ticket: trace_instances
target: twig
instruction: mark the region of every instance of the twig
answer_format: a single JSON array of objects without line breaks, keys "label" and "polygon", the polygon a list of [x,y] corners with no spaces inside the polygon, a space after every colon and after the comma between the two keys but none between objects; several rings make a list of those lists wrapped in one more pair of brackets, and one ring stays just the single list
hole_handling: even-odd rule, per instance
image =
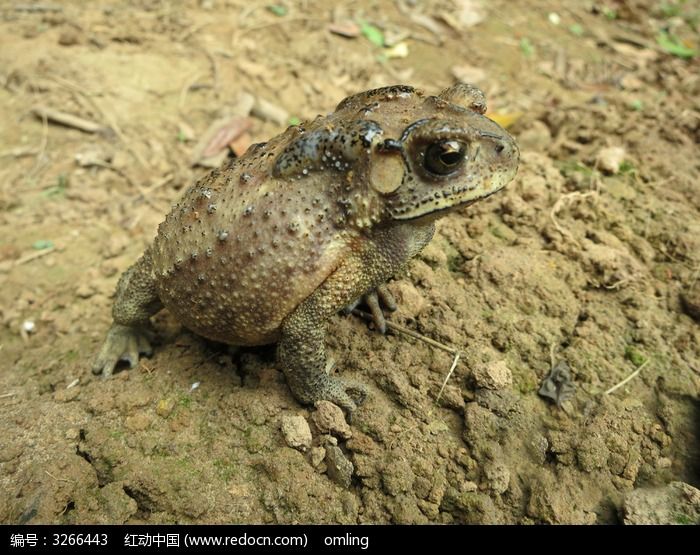
[{"label": "twig", "polygon": [[38,251],[24,256],[18,259],[14,262],[13,266],[19,266],[44,256],[58,250],[54,247],[49,247],[49,248]]},{"label": "twig", "polygon": [[550,212],[550,218],[557,230],[564,236],[569,239],[580,247],[580,243],[575,239],[572,233],[558,222],[556,218],[557,213],[563,208],[565,204],[569,205],[576,200],[581,200],[598,194],[596,190],[583,193],[577,191],[561,196],[554,204]]},{"label": "twig", "polygon": [[639,276],[634,275],[632,276],[621,279],[616,282],[612,284],[603,284],[603,288],[610,290],[618,290],[624,285],[631,282],[636,280]]},{"label": "twig", "polygon": [[278,18],[275,20],[260,24],[238,29],[238,32],[235,38],[239,38],[247,33],[277,26],[283,26],[292,23],[306,22],[327,23],[329,21],[320,18],[298,17],[291,17],[289,18]]},{"label": "twig", "polygon": [[178,39],[180,43],[181,42],[186,42],[191,36],[200,31],[205,27],[213,23],[212,21],[206,21],[192,26]]},{"label": "twig", "polygon": [[457,365],[460,356],[459,352],[456,352],[451,366],[444,380],[440,390],[436,399],[436,403],[439,403],[443,392],[453,372]]},{"label": "twig", "polygon": [[139,194],[135,195],[133,200],[135,201],[141,198],[144,198],[150,195],[156,190],[170,183],[174,178],[173,173],[168,173],[148,188],[139,188]]},{"label": "twig", "polygon": [[[422,335],[414,331],[394,323],[387,321],[386,324],[387,328],[408,335],[452,354],[460,352],[455,348],[438,342],[432,339]],[[358,309],[353,309],[351,313],[367,321],[374,321],[371,315]]]},{"label": "twig", "polygon": [[603,395],[608,395],[612,393],[618,389],[623,386],[639,374],[644,367],[648,364],[650,359],[646,359],[636,370],[627,377],[603,393]]},{"label": "twig", "polygon": [[211,52],[206,49],[202,49],[205,55],[210,63],[211,67],[213,82],[213,86],[214,92],[218,98],[219,86],[219,78],[218,67],[215,58]]},{"label": "twig", "polygon": [[139,151],[132,147],[114,117],[103,109],[100,103],[94,97],[94,92],[89,95],[85,93],[85,87],[82,87],[64,78],[52,74],[51,79],[76,94],[84,98],[92,107],[97,112],[109,126],[101,128],[105,131],[112,131],[126,148],[131,153],[142,168],[149,169],[150,167]]},{"label": "twig", "polygon": [[9,157],[19,158],[29,156],[34,156],[39,154],[39,151],[30,148],[16,147],[11,149],[2,151],[0,153],[0,158]]},{"label": "twig", "polygon": [[52,478],[57,481],[64,481],[62,482],[72,483],[72,481],[64,478],[61,478],[57,477],[49,472],[48,470],[45,470],[46,474],[50,476]]},{"label": "twig", "polygon": [[42,137],[38,154],[37,152],[35,163],[31,171],[27,175],[27,180],[38,174],[42,163],[42,160],[45,154],[48,142],[48,115],[44,113],[39,114],[42,121]]},{"label": "twig", "polygon": [[550,369],[555,367],[555,344],[553,343],[551,344],[550,345]]},{"label": "twig", "polygon": [[180,92],[178,108],[181,113],[186,103],[187,95],[189,91],[195,84],[198,80],[207,75],[204,73],[197,73],[194,77],[187,81],[182,88]]},{"label": "twig", "polygon": [[0,399],[12,397],[17,395],[17,393],[13,392],[8,392],[10,393],[0,394]]},{"label": "twig", "polygon": [[106,129],[97,123],[84,119],[80,117],[43,106],[32,107],[31,112],[40,119],[50,121],[61,125],[79,130],[88,133],[97,133]]},{"label": "twig", "polygon": [[143,189],[126,173],[126,172],[110,163],[99,160],[93,160],[88,163],[83,167],[98,167],[110,170],[122,177],[127,181],[130,186],[139,190]]},{"label": "twig", "polygon": [[[436,399],[436,403],[439,403],[442,394],[459,361],[460,357],[463,353],[455,348],[438,342],[432,339],[418,333],[412,330],[386,320],[386,327],[395,331],[409,336],[424,342],[432,346],[454,355],[452,364],[446,376]],[[372,315],[358,309],[353,309],[351,313],[367,321],[373,321]]]},{"label": "twig", "polygon": [[49,12],[62,12],[63,8],[59,6],[55,5],[41,4],[19,4],[14,6],[14,10],[20,12],[34,13]]}]

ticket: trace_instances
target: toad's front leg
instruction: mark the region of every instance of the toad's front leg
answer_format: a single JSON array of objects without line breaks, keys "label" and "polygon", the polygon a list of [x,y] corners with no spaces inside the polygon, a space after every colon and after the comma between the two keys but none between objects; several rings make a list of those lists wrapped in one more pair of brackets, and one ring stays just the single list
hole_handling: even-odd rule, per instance
[{"label": "toad's front leg", "polygon": [[[383,315],[374,292],[385,293],[383,284],[421,250],[432,236],[434,229],[432,223],[418,225],[399,225],[377,231],[345,255],[344,263],[329,276],[324,283],[289,316],[285,320],[281,327],[281,338],[278,348],[278,359],[292,392],[301,402],[309,404],[321,400],[332,401],[351,413],[365,397],[364,387],[343,382],[326,374],[327,360],[324,344],[326,321],[355,300],[364,297],[378,321],[378,329],[384,329]],[[394,301],[387,293],[384,297],[384,303],[393,309]]]},{"label": "toad's front leg", "polygon": [[[304,404],[312,404],[320,400],[327,400],[337,404],[350,415],[366,396],[366,391],[363,386],[343,381],[327,373],[328,361],[325,348],[326,322],[344,306],[385,281],[393,269],[383,261],[371,244],[361,251],[349,253],[344,264],[332,273],[321,286],[286,318],[281,327],[281,337],[278,347],[278,361],[287,379],[288,385],[297,399]],[[368,272],[368,268],[382,268]]]},{"label": "toad's front leg", "polygon": [[327,372],[328,362],[325,349],[326,321],[328,317],[318,294],[314,294],[295,310],[285,321],[282,327],[282,336],[278,346],[278,361],[285,375],[289,386],[293,394],[301,403],[312,404],[321,400],[331,401],[350,414],[365,400],[366,392],[363,386],[345,382],[332,376]]}]

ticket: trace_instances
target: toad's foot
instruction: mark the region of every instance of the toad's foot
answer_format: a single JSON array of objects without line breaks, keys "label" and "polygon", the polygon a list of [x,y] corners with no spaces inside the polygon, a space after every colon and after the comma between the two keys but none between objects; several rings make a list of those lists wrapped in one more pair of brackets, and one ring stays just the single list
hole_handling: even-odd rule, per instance
[{"label": "toad's foot", "polygon": [[301,374],[294,374],[286,373],[288,383],[295,397],[303,403],[312,405],[321,400],[330,401],[343,409],[350,419],[357,407],[363,403],[367,396],[367,389],[361,384],[336,378],[324,373],[320,374],[315,372],[305,372]]},{"label": "toad's foot", "polygon": [[382,307],[391,313],[397,309],[397,304],[394,297],[388,289],[386,285],[380,285],[352,303],[341,312],[344,314],[350,314],[359,304],[364,304],[370,310],[371,320],[376,330],[385,335],[387,326],[385,316]]},{"label": "toad's foot", "polygon": [[112,375],[115,367],[120,360],[127,361],[132,369],[136,366],[141,354],[148,355],[152,354],[151,340],[154,333],[143,327],[134,327],[117,324],[113,324],[109,330],[104,343],[92,367],[92,373],[101,375],[106,378]]}]

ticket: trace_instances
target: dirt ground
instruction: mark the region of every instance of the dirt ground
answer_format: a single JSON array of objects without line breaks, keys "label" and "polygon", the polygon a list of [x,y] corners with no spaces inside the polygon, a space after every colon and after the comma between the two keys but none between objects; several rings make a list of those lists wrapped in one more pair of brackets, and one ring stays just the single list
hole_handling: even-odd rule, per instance
[{"label": "dirt ground", "polygon": [[[589,523],[700,521],[700,220],[700,75],[698,2],[635,0],[576,1],[280,1],[274,5],[241,0],[81,2],[0,1],[0,521],[7,523]],[[293,123],[330,111],[346,95],[385,84],[407,83],[434,93],[460,78],[486,90],[491,115],[512,131],[522,149],[519,174],[506,191],[440,221],[434,241],[390,287],[402,305],[389,320],[463,352],[439,399],[454,355],[405,334],[380,335],[354,317],[334,317],[327,343],[341,375],[367,384],[371,394],[347,428],[331,414],[297,404],[275,366],[273,346],[231,353],[182,329],[165,311],[153,319],[160,338],[154,356],[104,382],[88,369],[110,324],[112,295],[117,279],[139,256],[172,204],[207,168],[191,165],[198,142],[212,123],[235,110],[245,92],[274,106],[251,116],[250,140],[264,141]],[[55,123],[39,106],[80,117],[89,124],[84,131]],[[555,388],[559,403],[537,393],[554,366],[568,374]],[[313,445],[295,448],[291,432],[305,433],[310,423]]]}]

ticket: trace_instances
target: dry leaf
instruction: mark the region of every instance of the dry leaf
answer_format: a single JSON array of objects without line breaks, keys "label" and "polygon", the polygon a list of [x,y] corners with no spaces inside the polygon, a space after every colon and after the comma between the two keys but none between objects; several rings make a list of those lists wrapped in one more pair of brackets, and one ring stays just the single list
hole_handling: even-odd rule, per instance
[{"label": "dry leaf", "polygon": [[360,32],[360,28],[355,22],[351,21],[344,21],[338,22],[330,23],[327,28],[329,32],[347,38],[355,38],[359,36]]},{"label": "dry leaf", "polygon": [[230,143],[229,142],[229,146],[236,156],[237,157],[243,156],[253,142],[252,138],[250,134],[245,132],[242,134]]},{"label": "dry leaf", "polygon": [[434,35],[437,40],[438,44],[442,44],[443,40],[443,36],[446,32],[446,28],[432,17],[425,14],[414,12],[409,12],[409,18],[418,25],[426,29]]},{"label": "dry leaf", "polygon": [[436,15],[456,31],[463,31],[478,24],[484,20],[486,15],[481,0],[453,0],[455,5],[455,9],[451,11],[443,11]]},{"label": "dry leaf", "polygon": [[226,156],[226,149],[228,145],[252,126],[252,122],[249,118],[245,118],[238,116],[222,118],[212,123],[202,136],[193,150],[193,154],[191,160],[191,165],[201,165],[207,167],[216,167]]},{"label": "dry leaf", "polygon": [[497,123],[502,127],[506,129],[513,125],[516,121],[522,117],[522,113],[518,112],[509,113],[506,112],[502,113],[486,113],[487,117]]}]

